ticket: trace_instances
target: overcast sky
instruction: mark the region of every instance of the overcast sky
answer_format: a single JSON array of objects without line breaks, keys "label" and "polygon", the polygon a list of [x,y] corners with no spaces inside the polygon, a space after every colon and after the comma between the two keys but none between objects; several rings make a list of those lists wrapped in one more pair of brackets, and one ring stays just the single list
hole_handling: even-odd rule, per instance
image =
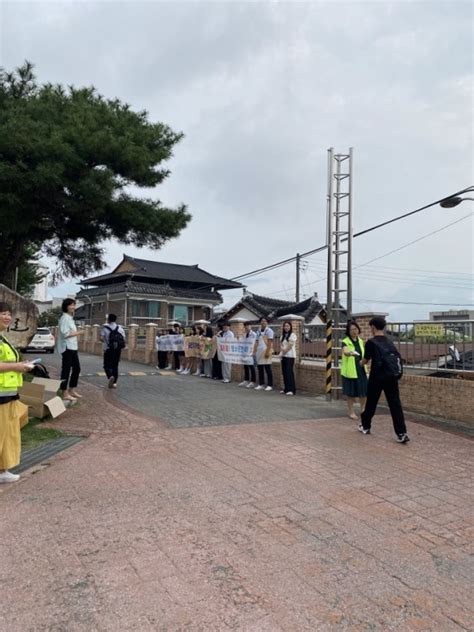
[{"label": "overcast sky", "polygon": [[[169,164],[172,174],[165,184],[148,193],[170,207],[185,202],[194,218],[182,235],[157,252],[113,243],[107,245],[108,271],[117,265],[123,254],[177,263],[198,264],[209,272],[230,278],[324,244],[327,148],[331,146],[342,152],[354,147],[354,228],[356,232],[465,188],[473,182],[472,3],[463,1],[385,2],[179,2],[141,1],[57,2],[21,2],[1,2],[1,65],[10,70],[27,59],[35,63],[38,80],[94,87],[106,97],[117,97],[186,135]],[[451,211],[436,207],[354,240],[354,311],[374,310],[389,313],[392,319],[428,318],[428,311],[453,309],[473,304],[473,202],[465,202]],[[295,297],[295,268],[293,264],[247,280],[249,291],[283,299]],[[316,293],[325,302],[325,252],[309,258],[301,277],[303,297]],[[50,294],[58,297],[78,288],[70,282],[51,289]],[[238,300],[240,291],[224,292],[226,306]],[[388,256],[383,255],[437,230],[444,229]]]}]

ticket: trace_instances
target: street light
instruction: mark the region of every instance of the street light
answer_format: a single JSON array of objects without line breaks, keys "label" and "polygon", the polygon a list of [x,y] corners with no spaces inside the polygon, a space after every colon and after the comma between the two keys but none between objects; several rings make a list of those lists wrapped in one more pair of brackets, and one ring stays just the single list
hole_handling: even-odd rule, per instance
[{"label": "street light", "polygon": [[457,196],[453,196],[445,199],[440,202],[439,205],[444,208],[452,208],[457,206],[464,201],[469,200],[474,202],[474,198],[464,198]]}]

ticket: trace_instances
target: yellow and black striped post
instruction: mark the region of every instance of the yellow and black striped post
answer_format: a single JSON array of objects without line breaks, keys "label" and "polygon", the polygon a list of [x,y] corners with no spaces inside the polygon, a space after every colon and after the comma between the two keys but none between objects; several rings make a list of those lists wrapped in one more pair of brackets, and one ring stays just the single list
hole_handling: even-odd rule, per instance
[{"label": "yellow and black striped post", "polygon": [[327,399],[331,399],[332,395],[332,346],[333,342],[332,338],[333,334],[333,325],[332,320],[328,320],[326,326],[326,376],[325,391]]}]

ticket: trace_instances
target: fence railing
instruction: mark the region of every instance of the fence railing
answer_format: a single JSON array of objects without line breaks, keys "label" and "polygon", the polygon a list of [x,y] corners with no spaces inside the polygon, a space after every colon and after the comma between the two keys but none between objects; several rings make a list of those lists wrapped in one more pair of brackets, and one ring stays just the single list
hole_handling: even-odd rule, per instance
[{"label": "fence railing", "polygon": [[305,325],[302,329],[301,356],[301,360],[323,360],[326,356],[326,327],[325,323],[320,325]]},{"label": "fence railing", "polygon": [[473,352],[474,348],[474,320],[457,320],[453,321],[392,322],[387,325],[387,335],[393,342],[397,348],[403,360],[405,369],[435,372],[474,372]]}]

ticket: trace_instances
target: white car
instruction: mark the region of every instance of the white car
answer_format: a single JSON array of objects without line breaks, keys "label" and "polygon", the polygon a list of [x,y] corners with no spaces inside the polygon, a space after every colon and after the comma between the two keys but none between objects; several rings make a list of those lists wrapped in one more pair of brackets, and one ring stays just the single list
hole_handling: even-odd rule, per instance
[{"label": "white car", "polygon": [[55,339],[51,332],[49,328],[38,328],[34,336],[27,347],[26,351],[39,351],[39,350],[51,353],[54,353],[55,347]]}]

